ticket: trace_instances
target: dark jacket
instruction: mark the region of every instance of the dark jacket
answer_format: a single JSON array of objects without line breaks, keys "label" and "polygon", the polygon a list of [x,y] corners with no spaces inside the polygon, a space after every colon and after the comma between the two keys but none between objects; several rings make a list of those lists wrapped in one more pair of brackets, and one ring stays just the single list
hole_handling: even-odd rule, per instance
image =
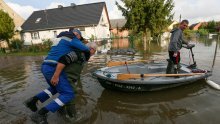
[{"label": "dark jacket", "polygon": [[170,39],[170,43],[168,49],[168,51],[172,51],[177,52],[178,51],[182,48],[182,44],[188,44],[185,40],[184,42],[183,35],[183,31],[179,28],[174,28],[171,32],[172,34]]}]

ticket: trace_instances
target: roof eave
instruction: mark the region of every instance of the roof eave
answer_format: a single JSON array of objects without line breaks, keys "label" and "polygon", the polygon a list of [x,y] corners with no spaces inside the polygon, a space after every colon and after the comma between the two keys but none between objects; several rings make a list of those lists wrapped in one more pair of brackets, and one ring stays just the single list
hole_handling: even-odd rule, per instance
[{"label": "roof eave", "polygon": [[99,24],[89,24],[87,25],[83,25],[69,26],[61,27],[47,28],[43,28],[28,30],[22,30],[22,32],[29,32],[40,31],[49,30],[62,29],[67,29],[71,27],[87,27],[92,26],[96,26]]}]

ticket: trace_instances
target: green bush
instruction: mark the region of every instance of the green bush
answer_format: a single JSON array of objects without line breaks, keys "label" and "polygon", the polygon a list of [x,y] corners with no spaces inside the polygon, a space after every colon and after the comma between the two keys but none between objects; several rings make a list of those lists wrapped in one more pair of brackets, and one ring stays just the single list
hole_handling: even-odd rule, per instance
[{"label": "green bush", "polygon": [[19,39],[12,39],[10,42],[10,48],[17,50],[17,51],[22,49],[23,47],[23,43],[25,42]]},{"label": "green bush", "polygon": [[192,30],[188,29],[186,29],[185,31],[184,29],[184,34],[185,38],[188,38],[196,36],[197,31]]},{"label": "green bush", "polygon": [[200,29],[196,32],[200,34],[200,36],[204,35],[208,35],[209,31],[206,29]]},{"label": "green bush", "polygon": [[89,37],[90,41],[94,41],[98,38],[94,35],[91,35],[90,39]]},{"label": "green bush", "polygon": [[41,48],[39,44],[35,44],[37,45],[33,45],[29,47],[28,48],[28,52],[40,52],[41,50]]},{"label": "green bush", "polygon": [[143,32],[140,32],[137,34],[132,33],[130,34],[128,40],[129,38],[129,43],[131,48],[135,48],[135,47],[139,48],[143,47],[143,43],[144,45],[143,40]]},{"label": "green bush", "polygon": [[43,42],[43,46],[42,47],[44,48],[41,48],[45,51],[49,51],[51,47],[53,44],[53,42],[49,39],[44,39]]}]

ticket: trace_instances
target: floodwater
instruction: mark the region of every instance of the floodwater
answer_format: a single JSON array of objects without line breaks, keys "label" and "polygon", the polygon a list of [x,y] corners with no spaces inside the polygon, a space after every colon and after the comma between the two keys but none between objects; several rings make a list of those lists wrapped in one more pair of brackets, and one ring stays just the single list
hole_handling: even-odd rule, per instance
[{"label": "floodwater", "polygon": [[[76,108],[80,113],[81,119],[74,123],[83,124],[163,124],[185,124],[189,123],[194,124],[218,124],[220,121],[219,115],[220,111],[219,102],[220,104],[220,91],[214,89],[202,81],[187,85],[160,91],[149,92],[127,93],[104,89],[90,73],[101,67],[105,67],[107,61],[112,60],[132,60],[145,59],[164,62],[168,57],[167,50],[168,42],[164,41],[157,43],[148,44],[147,48],[144,53],[143,48],[138,48],[142,45],[137,45],[136,47],[139,51],[134,55],[109,55],[105,53],[109,48],[113,49],[126,48],[130,47],[128,40],[124,39],[125,40],[115,40],[111,43],[107,43],[99,47],[99,52],[91,58],[89,63],[84,69],[81,76],[81,80],[77,86]],[[23,102],[26,99],[36,94],[42,90],[48,87],[42,74],[40,71],[40,67],[44,56],[32,57],[20,57],[8,56],[6,57],[0,57],[0,123],[4,124],[6,123],[27,124],[32,123],[29,117],[31,111],[24,107]],[[210,70],[212,66],[216,42],[218,40],[214,39],[199,39],[193,42],[196,46],[193,50],[198,67]],[[213,76],[209,78],[215,82],[220,84],[220,57],[219,46],[213,71]],[[48,120],[50,124],[55,124],[72,123],[65,120],[56,113],[55,114],[49,113]],[[192,63],[192,58],[190,58],[189,50],[182,49],[182,62],[187,64]],[[39,104],[40,108],[44,104]]]}]

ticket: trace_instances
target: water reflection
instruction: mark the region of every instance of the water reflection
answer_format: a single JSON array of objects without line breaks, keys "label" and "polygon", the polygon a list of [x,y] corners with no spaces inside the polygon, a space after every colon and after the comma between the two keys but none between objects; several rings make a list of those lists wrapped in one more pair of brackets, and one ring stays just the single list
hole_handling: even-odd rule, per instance
[{"label": "water reflection", "polygon": [[[167,51],[168,41],[154,42],[147,44],[147,51],[144,50],[143,45],[139,45],[134,42],[133,48],[128,39],[123,39],[109,42],[101,43],[99,49],[100,52],[93,56],[85,67],[82,74],[81,79],[77,86],[77,101],[76,105],[78,110],[83,114],[83,119],[77,123],[84,124],[112,124],[133,123],[137,124],[148,123],[207,123],[218,123],[220,120],[217,114],[219,111],[219,92],[211,88],[203,81],[199,81],[191,85],[188,85],[166,90],[154,92],[130,93],[117,92],[104,89],[95,78],[92,77],[91,72],[101,67],[105,67],[107,62],[111,60],[115,61],[136,60],[145,59],[159,61],[164,61],[168,58]],[[21,121],[21,123],[32,123],[28,117],[31,112],[24,107],[22,103],[25,99],[30,97],[47,87],[47,85],[40,70],[40,68],[43,58],[42,56],[38,57],[0,57],[0,123],[17,123]],[[193,49],[198,66],[204,69],[210,69],[214,54],[214,49],[217,41],[214,37],[211,40],[201,39],[195,41],[196,47]],[[127,47],[136,49],[137,53],[133,55],[115,55],[107,54],[105,51],[110,49],[127,48]],[[215,66],[211,80],[217,83],[220,80],[219,75],[220,71],[219,54],[219,49],[218,51]],[[52,114],[48,117],[49,123],[68,123],[56,114]],[[181,49],[182,62],[187,64],[190,63],[189,51],[185,49]]]},{"label": "water reflection", "polygon": [[[109,124],[113,122],[118,123],[133,123],[131,122],[140,123],[172,123],[175,118],[182,116],[186,114],[193,113],[194,110],[187,108],[179,106],[173,106],[173,102],[189,97],[196,96],[199,92],[203,92],[204,85],[204,82],[200,84],[194,84],[190,86],[183,86],[182,88],[178,88],[175,90],[170,90],[154,92],[136,93],[130,93],[116,92],[108,90],[104,90],[99,98],[98,98],[96,107],[92,114],[91,118],[88,120],[93,120],[92,123],[109,123]],[[180,91],[176,94],[176,90]],[[160,95],[166,93],[162,97]]]},{"label": "water reflection", "polygon": [[[36,57],[38,58],[32,57],[19,57],[9,56],[7,57],[0,57],[1,62],[0,67],[0,119],[0,123],[4,123],[13,122],[14,120],[21,119],[26,119],[25,112],[20,110],[23,110],[23,107],[22,102],[27,95],[32,94],[34,88],[38,89],[41,85],[37,85],[37,87],[32,85],[32,83],[36,81],[37,82],[41,79],[43,79],[40,72],[38,60],[42,61],[42,57]],[[30,90],[28,85],[32,86],[31,87]]]},{"label": "water reflection", "polygon": [[201,36],[203,37],[199,37],[199,42],[204,44],[206,46],[211,46],[214,40],[215,42],[217,39],[217,37],[213,37],[212,39],[207,38],[207,36]]},{"label": "water reflection", "polygon": [[129,48],[129,43],[128,39],[116,39],[112,41],[112,48],[116,49],[123,48]]}]

